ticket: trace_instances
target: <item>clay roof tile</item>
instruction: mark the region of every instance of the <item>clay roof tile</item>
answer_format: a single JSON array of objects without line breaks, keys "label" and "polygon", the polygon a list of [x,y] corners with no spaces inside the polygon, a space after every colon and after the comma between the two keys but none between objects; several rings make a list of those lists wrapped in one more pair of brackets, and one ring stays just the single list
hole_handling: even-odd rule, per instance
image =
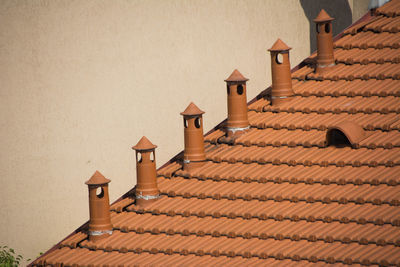
[{"label": "clay roof tile", "polygon": [[96,170],[95,172],[90,179],[85,182],[85,184],[90,185],[97,185],[106,184],[112,181],[108,179],[103,176],[100,172]]},{"label": "clay roof tile", "polygon": [[132,149],[137,150],[151,150],[156,148],[157,146],[153,144],[152,144],[144,135],[136,145],[132,147]]}]

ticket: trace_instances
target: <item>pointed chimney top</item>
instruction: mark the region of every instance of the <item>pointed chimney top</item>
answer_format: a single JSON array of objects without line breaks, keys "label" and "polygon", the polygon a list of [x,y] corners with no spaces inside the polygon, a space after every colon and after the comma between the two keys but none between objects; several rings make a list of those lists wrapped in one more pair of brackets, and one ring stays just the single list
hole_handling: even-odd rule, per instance
[{"label": "pointed chimney top", "polygon": [[314,22],[325,22],[334,20],[334,18],[330,17],[327,12],[323,9],[322,9],[318,15],[314,20]]},{"label": "pointed chimney top", "polygon": [[181,115],[186,116],[200,115],[205,113],[205,112],[201,110],[192,102],[191,102],[184,111],[180,113]]},{"label": "pointed chimney top", "polygon": [[86,181],[85,184],[90,185],[97,185],[106,184],[110,182],[111,180],[108,179],[103,176],[100,172],[96,170],[96,171],[89,180]]},{"label": "pointed chimney top", "polygon": [[224,81],[227,82],[238,82],[242,81],[244,82],[250,80],[246,78],[236,69],[232,72],[232,74]]},{"label": "pointed chimney top", "polygon": [[291,49],[291,47],[287,46],[282,40],[278,38],[271,48],[267,50],[270,51],[287,51]]},{"label": "pointed chimney top", "polygon": [[137,150],[151,150],[156,148],[157,146],[153,144],[152,144],[144,135],[136,145],[132,147],[132,149]]}]

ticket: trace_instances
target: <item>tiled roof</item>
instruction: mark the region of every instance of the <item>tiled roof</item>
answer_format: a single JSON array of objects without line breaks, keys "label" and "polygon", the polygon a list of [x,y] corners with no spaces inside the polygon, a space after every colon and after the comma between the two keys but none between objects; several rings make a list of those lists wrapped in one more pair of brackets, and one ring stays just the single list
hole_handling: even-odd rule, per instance
[{"label": "tiled roof", "polygon": [[[235,265],[290,266],[294,264],[311,265],[324,265],[328,263],[366,265],[400,265],[400,63],[400,0],[393,0],[376,11],[376,15],[347,29],[334,45],[336,65],[321,74],[314,73],[315,55],[308,58],[292,75],[293,88],[295,95],[292,100],[273,107],[263,93],[249,105],[248,114],[251,129],[236,138],[225,138],[223,128],[217,128],[206,136],[206,164],[190,172],[183,171],[179,161],[172,161],[158,171],[158,182],[161,198],[145,207],[135,206],[133,193],[129,193],[111,206],[111,220],[114,228],[113,235],[96,242],[89,241],[83,226],[52,250],[34,262],[33,266],[71,266],[200,265],[204,266]],[[355,137],[352,146],[341,147],[327,146],[327,129],[340,125],[344,120],[357,124],[364,133]]]}]

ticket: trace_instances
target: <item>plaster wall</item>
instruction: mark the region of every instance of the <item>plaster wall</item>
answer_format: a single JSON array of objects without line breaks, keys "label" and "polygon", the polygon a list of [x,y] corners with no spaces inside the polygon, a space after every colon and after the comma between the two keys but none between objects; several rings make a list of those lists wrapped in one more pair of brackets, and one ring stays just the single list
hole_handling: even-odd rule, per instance
[{"label": "plaster wall", "polygon": [[112,202],[135,185],[135,173],[134,152],[130,149],[144,134],[156,145],[157,167],[162,165],[183,149],[183,126],[180,114],[192,100],[205,112],[204,119],[205,133],[226,117],[226,93],[224,81],[236,67],[248,78],[248,101],[271,84],[270,56],[267,50],[278,37],[293,48],[290,52],[292,68],[311,53],[310,30],[314,29],[307,15],[313,12],[318,13],[321,7],[344,14],[345,25],[339,23],[341,30],[364,13],[367,6],[346,1],[298,1],[292,0],[270,1],[255,0],[251,1],[236,0],[206,1],[151,0],[109,1],[102,0],[72,1],[12,1],[2,0],[0,6],[0,244],[14,248],[26,258],[34,258],[51,247],[88,220],[88,191],[84,183],[97,169],[110,179],[110,198]]}]

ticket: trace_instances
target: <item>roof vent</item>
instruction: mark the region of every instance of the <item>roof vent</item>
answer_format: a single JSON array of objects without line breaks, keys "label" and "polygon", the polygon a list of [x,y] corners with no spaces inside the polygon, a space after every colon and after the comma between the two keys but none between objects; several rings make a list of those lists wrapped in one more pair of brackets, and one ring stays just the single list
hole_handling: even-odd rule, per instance
[{"label": "roof vent", "polygon": [[332,20],[334,19],[329,16],[323,8],[318,15],[314,20],[316,24],[317,38],[317,67],[316,69],[317,73],[322,73],[327,68],[335,65],[333,50],[332,26]]},{"label": "roof vent", "polygon": [[348,121],[344,121],[327,129],[326,141],[328,146],[333,145],[338,147],[351,146],[355,148],[359,147],[359,142],[368,137],[364,130],[361,126],[353,122]]},{"label": "roof vent", "polygon": [[144,135],[136,145],[132,147],[136,152],[136,168],[137,174],[136,197],[136,205],[146,205],[154,201],[159,198],[159,192],[157,184],[156,175],[156,171],[155,148],[158,146],[152,144]]},{"label": "roof vent", "polygon": [[236,68],[229,77],[225,81],[227,84],[228,111],[228,115],[227,126],[228,136],[234,136],[248,129],[249,127],[247,103],[246,82],[249,80],[243,76]]},{"label": "roof vent", "polygon": [[204,144],[203,127],[202,114],[204,114],[204,111],[200,110],[192,101],[184,111],[180,113],[183,117],[184,125],[184,170],[189,171],[198,167],[204,164],[205,160],[205,151]]},{"label": "roof vent", "polygon": [[290,100],[294,93],[292,89],[292,85],[290,65],[289,55],[289,51],[291,48],[286,45],[282,40],[278,39],[269,50],[271,55],[271,62],[272,82],[271,101],[273,105]]},{"label": "roof vent", "polygon": [[108,188],[108,184],[110,180],[104,177],[100,172],[96,171],[93,175],[89,180],[84,183],[88,185],[89,195],[89,209],[90,213],[89,230],[89,241],[96,241],[104,238],[112,234],[113,227],[111,223],[110,214],[109,197]]}]

